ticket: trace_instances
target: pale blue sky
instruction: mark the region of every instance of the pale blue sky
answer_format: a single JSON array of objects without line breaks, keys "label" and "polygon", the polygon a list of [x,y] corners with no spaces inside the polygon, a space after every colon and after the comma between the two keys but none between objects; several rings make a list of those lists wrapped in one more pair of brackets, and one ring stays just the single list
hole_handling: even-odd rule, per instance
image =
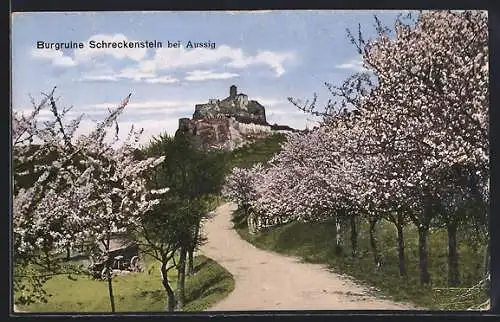
[{"label": "pale blue sky", "polygon": [[[38,99],[41,91],[48,91],[55,85],[62,105],[73,105],[74,114],[86,113],[86,120],[100,119],[109,106],[117,105],[129,92],[133,93],[130,104],[119,121],[127,127],[132,123],[145,128],[144,141],[161,132],[175,133],[179,117],[191,117],[195,104],[205,102],[210,98],[225,98],[228,94],[229,86],[234,84],[251,99],[257,99],[265,106],[269,122],[289,125],[303,129],[312,117],[299,112],[286,99],[290,96],[307,100],[316,91],[323,102],[329,98],[324,82],[340,82],[360,67],[358,54],[346,36],[346,27],[356,31],[360,22],[367,37],[374,34],[374,13],[391,28],[398,11],[266,11],[258,13],[238,12],[141,12],[15,13],[12,18],[12,103],[15,110],[30,108],[29,93]],[[36,41],[57,42],[80,41],[86,42],[90,39],[158,40],[163,42],[180,41],[216,42],[216,49],[152,49],[134,50],[116,49],[112,50],[82,49],[57,51],[36,49]],[[82,131],[90,125],[88,121],[82,125]]]}]

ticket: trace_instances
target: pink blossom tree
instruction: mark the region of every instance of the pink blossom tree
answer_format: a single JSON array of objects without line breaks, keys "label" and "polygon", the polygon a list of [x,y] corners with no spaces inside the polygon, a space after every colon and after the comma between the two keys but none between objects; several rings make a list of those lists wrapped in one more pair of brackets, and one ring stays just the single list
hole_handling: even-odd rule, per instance
[{"label": "pink blossom tree", "polygon": [[258,180],[257,175],[262,169],[262,164],[257,164],[248,169],[235,167],[227,177],[222,187],[222,195],[227,198],[237,203],[240,209],[242,209],[246,218],[251,233],[255,232],[256,227],[255,220],[255,215],[251,208],[252,201],[256,199],[255,181]]},{"label": "pink blossom tree", "polygon": [[258,198],[254,203],[254,207],[268,216],[286,218],[286,221],[294,220],[307,221],[319,221],[334,217],[336,222],[336,247],[340,252],[343,242],[341,225],[347,218],[351,224],[351,241],[353,245],[353,255],[356,256],[357,246],[357,226],[356,221],[357,213],[353,211],[355,200],[350,196],[353,185],[353,177],[356,172],[352,160],[344,156],[343,148],[344,140],[349,129],[339,124],[335,126],[323,126],[305,134],[291,135],[282,147],[280,153],[270,160],[269,165],[261,176],[261,180],[255,182]]},{"label": "pink blossom tree", "polygon": [[[441,199],[436,178],[444,171],[457,166],[474,168],[480,178],[486,178],[489,172],[488,109],[488,46],[487,17],[485,12],[456,12],[434,11],[421,13],[414,25],[405,24],[399,20],[395,23],[396,34],[393,40],[382,27],[377,39],[366,44],[362,52],[365,66],[377,76],[378,86],[361,100],[359,107],[365,121],[364,127],[370,135],[369,141],[365,138],[364,146],[387,155],[392,154],[393,169],[407,169],[409,176],[401,170],[402,191],[406,192],[410,217],[419,230],[421,283],[428,283],[426,240],[429,226],[436,213]],[[448,228],[451,241],[456,239],[456,223]],[[450,257],[456,256],[456,250],[450,247]]]},{"label": "pink blossom tree", "polygon": [[[427,283],[431,280],[427,270],[427,237],[430,226],[442,212],[446,212],[450,245],[449,249],[450,263],[456,262],[455,239],[457,220],[462,215],[453,211],[444,211],[442,205],[447,203],[444,191],[452,192],[447,187],[457,187],[455,178],[440,185],[439,180],[453,168],[472,169],[466,176],[475,176],[477,180],[467,180],[475,186],[467,188],[474,191],[486,186],[489,171],[488,110],[488,46],[487,17],[485,12],[460,12],[430,11],[421,13],[414,23],[405,23],[402,18],[396,21],[394,37],[377,19],[377,38],[366,42],[360,35],[357,42],[351,37],[356,44],[367,72],[355,74],[340,86],[326,85],[336,100],[328,103],[324,113],[315,113],[316,95],[311,104],[299,105],[298,101],[291,99],[302,110],[324,116],[326,121],[337,118],[343,113],[358,115],[358,120],[351,127],[351,133],[343,146],[349,161],[353,159],[353,155],[358,155],[363,162],[372,159],[359,179],[357,188],[351,191],[350,197],[359,201],[355,204],[370,208],[372,213],[384,213],[398,228],[398,237],[401,264],[404,258],[404,243],[402,237],[402,227],[407,218],[415,224],[419,232],[421,283]],[[476,193],[468,196],[487,204],[487,200]],[[400,272],[404,275],[404,266],[400,265]],[[332,123],[325,122],[323,126],[330,127]],[[461,191],[454,188],[455,194]]]}]

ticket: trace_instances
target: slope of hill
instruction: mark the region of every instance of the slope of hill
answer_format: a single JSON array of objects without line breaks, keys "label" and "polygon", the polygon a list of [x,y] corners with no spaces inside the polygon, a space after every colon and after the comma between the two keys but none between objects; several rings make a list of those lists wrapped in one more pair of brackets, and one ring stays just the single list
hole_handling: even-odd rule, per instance
[{"label": "slope of hill", "polygon": [[266,162],[281,149],[281,145],[286,139],[286,134],[280,133],[276,133],[264,138],[256,141],[250,144],[241,147],[232,151],[230,155],[230,163],[232,167],[248,168],[257,163],[262,162],[262,163]]}]

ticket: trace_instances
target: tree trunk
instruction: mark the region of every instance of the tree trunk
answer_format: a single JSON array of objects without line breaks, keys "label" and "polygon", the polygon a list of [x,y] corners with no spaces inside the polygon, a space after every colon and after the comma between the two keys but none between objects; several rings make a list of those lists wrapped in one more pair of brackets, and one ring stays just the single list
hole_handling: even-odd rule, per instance
[{"label": "tree trunk", "polygon": [[71,250],[69,246],[67,247],[66,248],[66,259],[68,262],[71,258]]},{"label": "tree trunk", "polygon": [[187,270],[186,274],[189,276],[193,275],[194,273],[194,251],[192,248],[188,250],[187,257]]},{"label": "tree trunk", "polygon": [[111,307],[111,312],[114,313],[115,313],[115,306],[113,290],[112,279],[112,270],[108,262],[110,261],[107,261],[107,280],[109,296]]},{"label": "tree trunk", "polygon": [[340,218],[337,216],[335,220],[336,230],[336,237],[335,252],[338,256],[339,255],[343,253],[343,249],[342,234],[341,227]]},{"label": "tree trunk", "polygon": [[399,219],[397,223],[396,222],[397,234],[398,253],[399,261],[399,271],[400,277],[407,277],[407,273],[405,259],[405,250],[404,233],[403,228],[404,228],[403,224]]},{"label": "tree trunk", "polygon": [[381,260],[380,255],[378,249],[376,237],[376,225],[379,219],[379,218],[371,216],[369,218],[369,222],[370,226],[369,228],[370,240],[370,244],[372,251],[374,262],[375,268],[377,269],[379,268],[381,264]]},{"label": "tree trunk", "polygon": [[45,256],[46,266],[47,264],[47,269],[50,271],[52,268],[52,264],[51,264],[52,262],[50,257],[50,253],[48,248],[45,248],[43,251]]},{"label": "tree trunk", "polygon": [[200,228],[201,222],[198,222],[197,227],[196,225],[192,244],[188,252],[188,260],[187,271],[187,275],[190,276],[194,274],[194,252],[198,243],[199,238]]},{"label": "tree trunk", "polygon": [[253,211],[249,213],[247,217],[247,224],[248,230],[250,234],[256,234],[258,230],[257,214]]},{"label": "tree trunk", "polygon": [[243,212],[245,217],[249,217],[251,213],[250,210],[250,205],[247,203],[243,203],[242,208],[243,208]]},{"label": "tree trunk", "polygon": [[250,234],[255,234],[256,232],[255,222],[253,214],[249,214],[247,218],[247,222],[248,230]]},{"label": "tree trunk", "polygon": [[180,248],[180,256],[178,265],[178,269],[177,292],[177,309],[178,311],[182,311],[184,307],[185,295],[185,287],[186,259],[187,251],[185,247]]},{"label": "tree trunk", "polygon": [[430,283],[430,276],[428,270],[428,246],[427,248],[428,227],[418,227],[419,239],[419,257],[420,277],[420,281],[421,285]]},{"label": "tree trunk", "polygon": [[168,279],[168,272],[166,268],[168,263],[163,261],[161,265],[162,283],[167,293],[167,311],[172,312],[175,310],[175,295],[173,290],[170,286]]},{"label": "tree trunk", "polygon": [[484,260],[483,258],[484,264],[484,275],[487,276],[490,272],[490,243],[487,244],[484,251]]},{"label": "tree trunk", "polygon": [[358,218],[354,215],[352,215],[350,216],[351,236],[352,256],[353,258],[357,257],[358,253],[358,229],[356,219]]},{"label": "tree trunk", "polygon": [[113,290],[112,279],[112,273],[113,259],[109,256],[110,242],[110,232],[108,229],[106,236],[106,238],[104,244],[106,251],[105,267],[106,269],[106,277],[108,286],[108,290],[112,313],[115,313],[115,306]]},{"label": "tree trunk", "polygon": [[457,246],[457,223],[453,220],[447,225],[448,239],[448,282],[449,286],[458,286],[460,282],[459,269],[459,256]]}]

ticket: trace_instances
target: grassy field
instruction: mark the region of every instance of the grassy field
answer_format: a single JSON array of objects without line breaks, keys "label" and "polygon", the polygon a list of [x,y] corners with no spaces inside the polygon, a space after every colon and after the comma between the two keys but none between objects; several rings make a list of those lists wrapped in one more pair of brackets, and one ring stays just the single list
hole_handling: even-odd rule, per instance
[{"label": "grassy field", "polygon": [[419,285],[418,264],[418,236],[416,230],[410,225],[405,230],[405,236],[408,276],[408,280],[402,280],[398,275],[398,259],[396,239],[396,230],[390,222],[382,222],[378,228],[379,247],[383,256],[383,266],[375,271],[369,245],[369,236],[368,225],[362,224],[360,228],[359,243],[360,256],[354,260],[351,256],[351,248],[349,235],[345,235],[345,255],[336,255],[334,251],[335,235],[335,226],[333,222],[315,223],[292,223],[278,227],[268,229],[251,236],[240,217],[235,219],[235,227],[241,237],[260,248],[298,257],[307,262],[326,264],[332,271],[351,276],[360,281],[379,290],[378,294],[399,301],[413,302],[420,307],[435,310],[463,310],[487,300],[486,290],[480,291],[468,296],[464,295],[465,289],[474,285],[481,279],[483,269],[483,248],[471,245],[466,242],[462,241],[459,248],[460,260],[461,285],[456,288],[447,288],[447,235],[445,230],[435,230],[431,232],[429,240],[429,269],[433,283],[427,287]]},{"label": "grassy field", "polygon": [[[86,276],[79,276],[76,281],[72,280],[65,276],[57,276],[48,281],[45,286],[45,290],[52,295],[46,304],[39,303],[19,308],[20,310],[30,312],[110,312],[110,305],[108,293],[107,282],[94,280]],[[116,312],[141,312],[148,311],[153,312],[164,311],[167,305],[167,295],[161,283],[159,268],[159,263],[148,259],[146,271],[139,273],[130,273],[126,275],[118,276],[113,279]],[[232,275],[214,261],[204,256],[196,256],[195,261],[195,274],[186,280],[186,300],[185,311],[203,311],[228,295],[234,288],[234,282]],[[175,290],[176,271],[172,270],[169,275],[172,281],[171,285]]]}]

